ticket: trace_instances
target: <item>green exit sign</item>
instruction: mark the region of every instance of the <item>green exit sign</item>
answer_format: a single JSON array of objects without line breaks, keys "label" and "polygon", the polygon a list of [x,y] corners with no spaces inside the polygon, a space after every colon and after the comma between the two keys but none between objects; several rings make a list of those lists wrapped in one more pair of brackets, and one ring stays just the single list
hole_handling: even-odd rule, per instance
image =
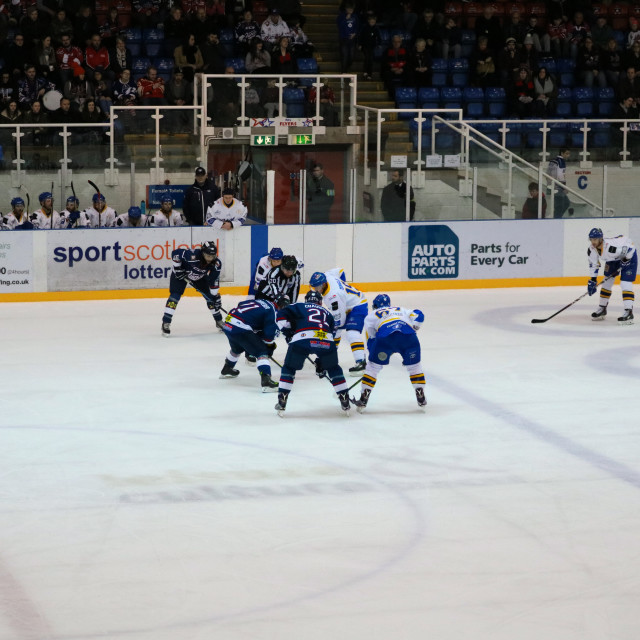
[{"label": "green exit sign", "polygon": [[274,135],[251,135],[251,145],[256,146],[277,146],[277,137]]},{"label": "green exit sign", "polygon": [[288,134],[288,145],[315,145],[315,134]]}]

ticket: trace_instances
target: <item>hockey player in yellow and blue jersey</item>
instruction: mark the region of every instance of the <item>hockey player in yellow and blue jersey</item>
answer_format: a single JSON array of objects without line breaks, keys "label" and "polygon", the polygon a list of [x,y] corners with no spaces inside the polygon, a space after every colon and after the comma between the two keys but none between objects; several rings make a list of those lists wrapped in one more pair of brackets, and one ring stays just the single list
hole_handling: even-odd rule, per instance
[{"label": "hockey player in yellow and blue jersey", "polygon": [[277,322],[277,309],[282,309],[288,305],[290,301],[286,296],[279,296],[275,302],[263,300],[248,300],[241,302],[226,315],[223,328],[230,345],[230,350],[220,375],[221,378],[236,378],[240,373],[234,366],[243,352],[257,360],[257,367],[261,377],[261,386],[263,392],[277,391],[278,383],[271,378],[271,369],[268,361],[276,347],[275,339],[279,333]]},{"label": "hockey player in yellow and blue jersey", "polygon": [[343,270],[335,269],[325,272],[316,272],[312,274],[309,284],[311,288],[322,295],[324,305],[334,317],[336,329],[336,347],[340,342],[342,330],[345,330],[356,364],[348,370],[351,376],[359,376],[365,369],[366,363],[362,333],[364,322],[368,312],[368,303],[364,294],[346,282]]},{"label": "hockey player in yellow and blue jersey", "polygon": [[599,306],[598,310],[592,313],[592,320],[603,320],[607,313],[607,306],[612,293],[611,289],[617,275],[620,274],[620,284],[622,291],[624,314],[617,320],[624,324],[633,324],[633,310],[634,295],[633,286],[637,272],[637,252],[631,239],[622,235],[611,238],[604,238],[601,228],[592,228],[589,235],[591,245],[588,249],[588,257],[591,277],[588,283],[588,295],[593,295],[597,289],[597,276],[600,264],[604,263],[604,278],[601,289]]},{"label": "hockey player in yellow and blue jersey", "polygon": [[360,413],[366,407],[371,393],[377,381],[377,377],[383,366],[389,364],[390,358],[394,353],[400,354],[407,370],[420,407],[425,407],[427,403],[424,391],[425,378],[421,363],[421,347],[416,334],[425,318],[420,310],[410,310],[400,307],[393,307],[387,294],[379,294],[374,300],[372,305],[373,309],[364,322],[369,356],[362,382],[363,387],[360,400],[353,400]]}]

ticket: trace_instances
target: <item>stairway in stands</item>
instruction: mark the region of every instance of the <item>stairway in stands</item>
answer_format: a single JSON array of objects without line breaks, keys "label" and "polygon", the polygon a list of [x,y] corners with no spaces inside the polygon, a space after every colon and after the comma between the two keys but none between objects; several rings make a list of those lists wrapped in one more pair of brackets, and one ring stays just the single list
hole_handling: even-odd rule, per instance
[{"label": "stairway in stands", "polygon": [[[316,49],[320,71],[324,73],[340,73],[340,63],[336,20],[338,13],[338,3],[334,0],[314,0],[303,4],[303,12],[307,20],[304,29]],[[357,104],[377,108],[394,108],[395,104],[389,97],[380,78],[379,65],[374,66],[374,81],[362,81],[362,55],[357,51],[355,61],[350,72],[358,74],[357,91]],[[409,139],[408,122],[396,119],[395,114],[388,114],[382,128],[385,159],[388,163],[390,155],[413,154],[413,146]]]}]

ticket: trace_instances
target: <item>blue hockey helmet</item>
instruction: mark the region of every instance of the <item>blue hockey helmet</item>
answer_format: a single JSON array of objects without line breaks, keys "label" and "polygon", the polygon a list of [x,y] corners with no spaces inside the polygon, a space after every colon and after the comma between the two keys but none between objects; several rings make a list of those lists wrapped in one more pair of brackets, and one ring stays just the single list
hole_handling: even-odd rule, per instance
[{"label": "blue hockey helmet", "polygon": [[66,201],[67,204],[72,203],[73,203],[77,206],[79,206],[79,200],[76,196],[72,195],[68,197]]},{"label": "blue hockey helmet", "polygon": [[602,229],[598,228],[592,228],[589,233],[589,238],[592,239],[603,238],[603,234]]},{"label": "blue hockey helmet", "polygon": [[291,301],[289,297],[288,296],[284,294],[279,294],[274,301],[275,306],[279,310],[284,308],[290,305]]},{"label": "blue hockey helmet", "polygon": [[211,255],[215,257],[217,256],[217,247],[215,242],[211,241],[206,241],[201,244],[201,250],[202,254],[207,255]]},{"label": "blue hockey helmet", "polygon": [[372,305],[374,309],[385,307],[389,307],[391,304],[390,297],[386,294],[380,294],[374,298]]},{"label": "blue hockey helmet", "polygon": [[307,303],[311,303],[319,305],[322,305],[322,297],[320,293],[312,289],[307,292],[305,296],[305,300]]},{"label": "blue hockey helmet", "polygon": [[39,195],[39,199],[40,203],[41,203],[48,199],[52,199],[53,201],[53,194],[50,192],[43,192]]},{"label": "blue hockey helmet", "polygon": [[275,247],[270,250],[269,254],[269,258],[273,260],[280,260],[282,259],[284,254],[282,249],[278,247]]},{"label": "blue hockey helmet", "polygon": [[128,209],[128,216],[131,218],[140,218],[142,214],[140,207],[136,206],[133,206]]},{"label": "blue hockey helmet", "polygon": [[20,206],[24,207],[25,203],[23,199],[20,197],[14,197],[11,201],[11,205],[14,209],[16,206]]},{"label": "blue hockey helmet", "polygon": [[327,281],[326,275],[322,272],[314,272],[311,277],[309,283],[311,287],[315,287],[320,286],[326,283]]},{"label": "blue hockey helmet", "polygon": [[95,193],[92,198],[92,202],[95,203],[102,202],[106,202],[105,196],[103,194],[99,193]]},{"label": "blue hockey helmet", "polygon": [[170,202],[173,206],[173,199],[170,194],[166,193],[161,198],[161,204],[166,202]]}]

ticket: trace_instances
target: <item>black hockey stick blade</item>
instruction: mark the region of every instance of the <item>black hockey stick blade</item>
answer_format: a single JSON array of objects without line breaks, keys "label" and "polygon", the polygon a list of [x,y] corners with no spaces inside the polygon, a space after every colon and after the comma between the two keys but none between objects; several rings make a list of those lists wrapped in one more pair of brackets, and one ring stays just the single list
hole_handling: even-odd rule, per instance
[{"label": "black hockey stick blade", "polygon": [[88,182],[95,190],[98,194],[101,194],[101,192],[97,185],[92,181],[90,180],[88,180]]},{"label": "black hockey stick blade", "polygon": [[77,198],[75,190],[73,181],[72,180],[70,184],[73,195],[73,196]]}]

